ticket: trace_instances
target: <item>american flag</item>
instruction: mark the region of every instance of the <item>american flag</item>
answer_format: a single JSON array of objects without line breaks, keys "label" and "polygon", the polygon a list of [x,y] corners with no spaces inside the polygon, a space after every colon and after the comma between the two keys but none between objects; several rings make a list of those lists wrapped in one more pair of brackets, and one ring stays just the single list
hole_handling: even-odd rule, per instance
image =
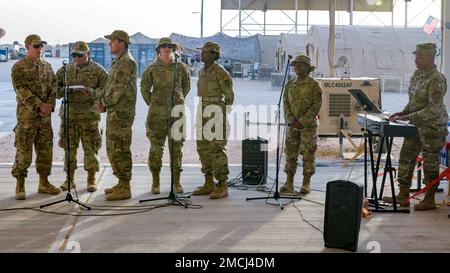
[{"label": "american flag", "polygon": [[439,21],[439,20],[431,16],[430,15],[426,22],[423,28],[424,32],[426,32],[429,36],[432,32],[433,33],[434,30]]}]

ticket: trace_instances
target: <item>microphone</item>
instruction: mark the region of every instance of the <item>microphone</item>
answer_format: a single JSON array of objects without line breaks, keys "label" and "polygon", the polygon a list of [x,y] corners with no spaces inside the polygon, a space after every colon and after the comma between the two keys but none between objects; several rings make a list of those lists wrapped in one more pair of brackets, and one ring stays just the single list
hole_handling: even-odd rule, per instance
[{"label": "microphone", "polygon": [[289,60],[293,58],[294,57],[290,54],[288,54],[288,58]]}]

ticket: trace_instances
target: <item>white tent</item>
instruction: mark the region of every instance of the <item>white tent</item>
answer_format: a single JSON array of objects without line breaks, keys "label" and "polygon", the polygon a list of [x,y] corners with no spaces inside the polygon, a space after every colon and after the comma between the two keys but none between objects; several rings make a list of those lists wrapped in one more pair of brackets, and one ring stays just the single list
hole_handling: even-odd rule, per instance
[{"label": "white tent", "polygon": [[276,51],[276,65],[275,67],[277,71],[283,71],[287,61],[288,55],[292,55],[294,59],[298,55],[302,54],[306,54],[307,38],[307,34],[296,34],[280,33],[278,41]]},{"label": "white tent", "polygon": [[[336,44],[335,63],[338,63],[339,57],[346,56],[348,61],[344,68],[350,70],[350,77],[376,77],[382,79],[382,89],[393,90],[397,91],[406,90],[410,77],[416,68],[414,62],[414,56],[412,52],[415,48],[417,43],[422,43],[429,42],[436,43],[439,47],[438,34],[436,30],[432,35],[428,35],[420,28],[410,28],[359,26],[336,26],[335,42]],[[308,53],[316,67],[315,76],[327,77],[329,68],[328,55],[329,26],[312,26],[309,31],[307,37],[307,41]],[[344,72],[343,68],[337,68],[337,76],[342,76]],[[439,58],[436,58],[437,64],[439,68]]]},{"label": "white tent", "polygon": [[278,40],[278,36],[274,35],[263,35],[257,34],[259,45],[261,57],[260,62],[258,69],[259,78],[270,78],[270,73],[275,70],[276,62],[275,52],[276,50]]}]

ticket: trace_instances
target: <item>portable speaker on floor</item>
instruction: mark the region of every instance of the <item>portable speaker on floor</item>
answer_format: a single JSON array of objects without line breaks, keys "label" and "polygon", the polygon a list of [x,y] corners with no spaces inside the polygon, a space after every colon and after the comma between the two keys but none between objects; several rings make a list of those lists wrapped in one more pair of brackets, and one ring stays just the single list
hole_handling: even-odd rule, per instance
[{"label": "portable speaker on floor", "polygon": [[250,185],[259,185],[266,184],[267,180],[268,170],[268,140],[259,137],[256,139],[246,139],[242,141],[242,169],[243,183]]},{"label": "portable speaker on floor", "polygon": [[326,190],[325,215],[324,222],[324,237],[325,247],[339,248],[348,249],[352,251],[356,251],[358,246],[358,240],[361,220],[363,197],[363,186],[354,182],[342,180],[335,180],[327,183]]}]

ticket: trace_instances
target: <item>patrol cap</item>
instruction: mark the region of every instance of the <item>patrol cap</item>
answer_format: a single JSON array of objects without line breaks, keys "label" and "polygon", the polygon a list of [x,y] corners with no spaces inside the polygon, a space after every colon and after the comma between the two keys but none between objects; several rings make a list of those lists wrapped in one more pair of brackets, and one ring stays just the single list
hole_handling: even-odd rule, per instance
[{"label": "patrol cap", "polygon": [[72,47],[72,53],[85,54],[85,53],[90,51],[89,45],[85,42],[81,41],[78,41],[74,43]]},{"label": "patrol cap", "polygon": [[174,43],[173,43],[171,39],[167,37],[164,37],[160,39],[158,44],[156,48],[157,51],[161,46],[165,45],[169,45],[170,46],[175,50],[177,47],[178,46]]},{"label": "patrol cap", "polygon": [[117,39],[124,42],[128,44],[131,44],[130,39],[128,33],[122,30],[114,30],[110,35],[106,35],[104,36],[105,38],[110,40],[113,39]]},{"label": "patrol cap", "polygon": [[416,49],[413,53],[412,51],[413,54],[426,55],[436,55],[436,45],[433,43],[422,43],[416,45]]},{"label": "patrol cap", "polygon": [[196,48],[202,50],[209,51],[217,53],[220,58],[220,46],[216,43],[209,41],[205,43],[202,48]]},{"label": "patrol cap", "polygon": [[42,40],[37,34],[31,34],[26,37],[25,42],[26,45],[32,45],[32,46],[36,45],[40,45],[47,44],[47,42]]},{"label": "patrol cap", "polygon": [[307,56],[302,54],[302,55],[297,56],[294,60],[294,61],[291,62],[291,66],[295,65],[295,63],[299,63],[302,62],[306,64],[310,67],[309,71],[311,72],[312,71],[315,69],[315,66],[312,66],[311,63],[311,59]]}]

